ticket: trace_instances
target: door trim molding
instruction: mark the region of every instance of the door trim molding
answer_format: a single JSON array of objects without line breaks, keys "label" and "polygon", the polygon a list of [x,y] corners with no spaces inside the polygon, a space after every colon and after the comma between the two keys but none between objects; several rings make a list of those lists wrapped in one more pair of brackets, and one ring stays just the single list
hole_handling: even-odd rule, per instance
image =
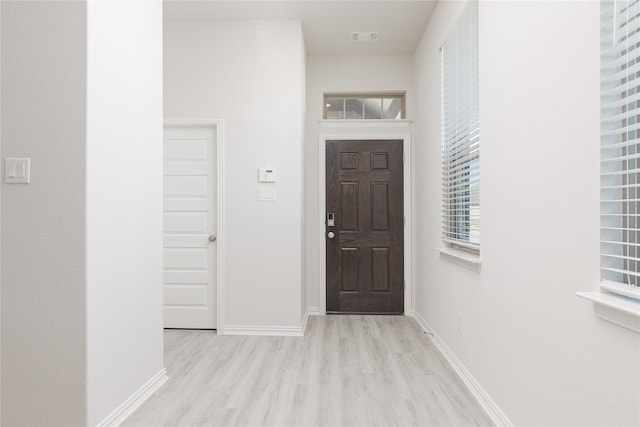
[{"label": "door trim molding", "polygon": [[225,175],[224,170],[224,118],[216,118],[214,119],[164,119],[164,126],[175,126],[190,127],[201,126],[213,128],[216,134],[217,169],[216,173],[217,181],[217,198],[216,202],[217,230],[217,257],[216,261],[217,277],[217,308],[216,330],[218,335],[224,335],[224,291],[225,277],[224,273],[225,219],[223,206],[225,206],[224,179]]},{"label": "door trim molding", "polygon": [[412,211],[412,162],[411,139],[411,133],[385,134],[320,134],[318,146],[319,170],[319,181],[318,185],[319,197],[318,225],[319,251],[319,310],[320,314],[326,314],[326,250],[325,227],[326,203],[325,195],[326,189],[326,140],[402,140],[404,160],[403,171],[403,184],[404,188],[403,207],[405,220],[404,235],[404,278],[406,285],[404,295],[404,315],[411,315],[413,311],[413,268]]}]

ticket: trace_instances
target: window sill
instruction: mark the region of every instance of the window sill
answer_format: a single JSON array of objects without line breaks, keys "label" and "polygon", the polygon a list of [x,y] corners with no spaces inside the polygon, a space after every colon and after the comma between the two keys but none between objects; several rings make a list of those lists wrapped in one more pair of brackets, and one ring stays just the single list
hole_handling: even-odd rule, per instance
[{"label": "window sill", "polygon": [[326,119],[318,121],[321,127],[336,127],[343,128],[347,127],[354,128],[352,127],[361,128],[380,128],[382,127],[387,128],[391,127],[402,128],[408,128],[413,121],[404,119],[399,120],[383,119],[361,119],[357,120],[349,119]]},{"label": "window sill", "polygon": [[462,265],[466,266],[475,270],[480,270],[481,262],[480,256],[465,252],[449,248],[433,248],[441,254]]},{"label": "window sill", "polygon": [[591,292],[578,292],[577,296],[584,298],[593,302],[595,312],[597,316],[605,320],[636,332],[640,334],[640,301],[635,300],[606,292],[600,292],[595,291]]}]

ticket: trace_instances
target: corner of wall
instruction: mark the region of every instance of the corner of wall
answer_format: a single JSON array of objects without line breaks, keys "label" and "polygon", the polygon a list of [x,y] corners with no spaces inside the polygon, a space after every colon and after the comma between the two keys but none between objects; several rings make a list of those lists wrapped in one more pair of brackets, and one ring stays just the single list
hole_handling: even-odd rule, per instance
[{"label": "corner of wall", "polygon": [[151,383],[145,390],[151,389],[162,380],[163,364],[162,260],[163,248],[162,176],[163,154],[162,3],[157,1],[143,2],[90,2],[87,7],[88,38],[87,85],[86,179],[87,207],[87,380],[87,424],[95,425],[125,402],[135,402],[141,386]]}]

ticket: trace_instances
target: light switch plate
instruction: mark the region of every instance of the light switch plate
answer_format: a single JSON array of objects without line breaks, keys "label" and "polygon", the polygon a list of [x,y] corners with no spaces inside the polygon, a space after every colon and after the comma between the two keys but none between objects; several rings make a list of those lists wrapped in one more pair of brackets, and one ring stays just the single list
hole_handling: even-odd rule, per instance
[{"label": "light switch plate", "polygon": [[258,191],[258,201],[272,201],[272,202],[276,200],[276,192],[275,188],[259,188]]},{"label": "light switch plate", "polygon": [[30,158],[5,158],[5,183],[10,184],[30,184]]}]

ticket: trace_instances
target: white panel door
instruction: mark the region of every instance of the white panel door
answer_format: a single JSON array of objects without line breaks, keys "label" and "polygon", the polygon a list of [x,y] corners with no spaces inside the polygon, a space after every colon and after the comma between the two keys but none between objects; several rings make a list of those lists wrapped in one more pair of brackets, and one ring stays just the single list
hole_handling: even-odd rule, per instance
[{"label": "white panel door", "polygon": [[216,258],[217,244],[211,241],[216,234],[216,137],[215,128],[210,126],[165,126],[164,133],[164,328],[216,329]]}]

